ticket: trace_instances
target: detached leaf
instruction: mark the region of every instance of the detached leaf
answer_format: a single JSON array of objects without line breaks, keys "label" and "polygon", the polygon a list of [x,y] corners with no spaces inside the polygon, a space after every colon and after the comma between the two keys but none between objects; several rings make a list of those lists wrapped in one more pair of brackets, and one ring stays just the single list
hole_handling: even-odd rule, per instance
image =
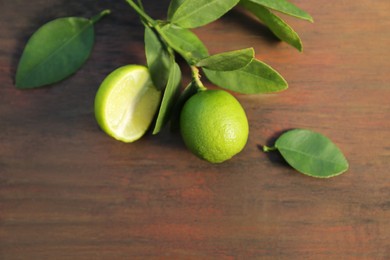
[{"label": "detached leaf", "polygon": [[160,131],[170,119],[172,114],[172,109],[174,105],[174,102],[177,96],[180,85],[181,77],[181,73],[179,65],[175,62],[174,62],[171,69],[169,76],[168,82],[166,87],[160,107],[155,126],[153,132],[154,135],[160,132]]},{"label": "detached leaf", "polygon": [[255,59],[243,69],[231,71],[215,71],[202,68],[203,70],[209,80],[220,87],[237,92],[245,94],[268,93],[281,91],[287,89],[288,85],[287,83],[281,75],[269,66],[258,60]]},{"label": "detached leaf", "polygon": [[286,0],[249,0],[249,1],[263,6],[286,14],[294,17],[312,22],[313,22],[313,20],[312,16],[292,3]]},{"label": "detached leaf", "polygon": [[16,86],[22,89],[39,87],[61,81],[77,71],[89,57],[94,43],[94,31],[93,24],[103,16],[109,13],[109,10],[105,10],[96,17],[89,19],[75,17],[59,18],[47,23],[38,29],[31,37],[28,42],[20,59],[16,74]]},{"label": "detached leaf", "polygon": [[254,48],[248,48],[246,49],[238,50],[234,51],[226,52],[210,56],[206,58],[199,61],[196,65],[198,67],[202,67],[210,70],[223,71],[230,71],[240,69],[246,66],[253,60],[254,56]]},{"label": "detached leaf", "polygon": [[171,64],[170,59],[170,55],[161,41],[153,30],[149,27],[145,25],[145,50],[146,58],[149,70],[151,74],[152,80],[155,86],[160,90],[164,89],[167,83],[169,75]]},{"label": "detached leaf", "polygon": [[326,178],[335,176],[347,171],[349,167],[348,162],[341,151],[331,140],[319,133],[318,133],[303,129],[295,129],[282,134],[276,141],[275,146],[290,165],[298,171],[302,173],[313,177]]},{"label": "detached leaf", "polygon": [[[184,0],[181,4],[176,10],[172,16],[170,21],[184,28],[194,28],[202,26],[212,22],[216,20],[222,16],[230,10],[239,3],[239,0]],[[171,8],[174,9],[174,7]]]},{"label": "detached leaf", "polygon": [[301,40],[297,33],[286,23],[280,18],[274,14],[269,10],[261,5],[255,3],[250,0],[243,0],[242,3],[243,6],[255,15],[262,21],[266,24],[269,29],[280,39],[291,45],[300,51],[303,49]]},{"label": "detached leaf", "polygon": [[187,0],[171,0],[170,3],[168,10],[168,20],[171,20],[174,14],[182,3],[186,1]]},{"label": "detached leaf", "polygon": [[161,32],[163,35],[164,40],[166,40],[168,44],[186,60],[190,65],[196,64],[200,60],[209,56],[208,51],[201,40],[194,33],[187,29],[171,24],[167,24],[161,28]]}]

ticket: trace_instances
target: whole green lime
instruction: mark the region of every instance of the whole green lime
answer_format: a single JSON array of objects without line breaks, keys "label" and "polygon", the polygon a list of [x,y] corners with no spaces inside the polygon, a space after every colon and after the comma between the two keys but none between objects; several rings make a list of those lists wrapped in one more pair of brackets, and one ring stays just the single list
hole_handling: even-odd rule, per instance
[{"label": "whole green lime", "polygon": [[185,104],[181,112],[180,119],[180,129],[183,140],[189,150],[199,157],[213,163],[220,163],[229,159],[243,150],[247,142],[249,131],[248,121],[244,110],[236,98],[228,92],[221,90],[205,90],[197,93],[190,98]]}]

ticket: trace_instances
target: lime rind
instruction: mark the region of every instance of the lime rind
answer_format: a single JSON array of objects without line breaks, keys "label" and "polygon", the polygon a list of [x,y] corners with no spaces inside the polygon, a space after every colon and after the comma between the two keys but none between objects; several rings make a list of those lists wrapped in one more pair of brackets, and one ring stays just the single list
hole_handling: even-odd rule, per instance
[{"label": "lime rind", "polygon": [[221,163],[231,158],[242,151],[247,143],[249,132],[249,124],[244,110],[236,98],[227,92],[222,90],[208,90],[201,91],[191,97],[185,104],[181,112],[180,119],[180,129],[183,140],[188,149],[197,156],[212,163]]}]

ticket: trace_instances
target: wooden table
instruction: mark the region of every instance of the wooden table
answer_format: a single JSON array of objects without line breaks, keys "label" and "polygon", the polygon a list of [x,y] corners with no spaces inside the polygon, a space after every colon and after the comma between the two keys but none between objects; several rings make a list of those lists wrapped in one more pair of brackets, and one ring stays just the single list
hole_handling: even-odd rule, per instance
[{"label": "wooden table", "polygon": [[[134,63],[144,64],[143,29],[137,17],[124,1],[44,1],[0,1],[0,259],[272,259],[390,259],[390,25],[388,0],[326,1],[293,0],[314,16],[314,24],[283,16],[301,36],[304,44],[304,52],[300,53],[286,44],[278,42],[267,29],[238,11],[232,12],[216,22],[195,31],[212,53],[254,46],[258,58],[276,68],[289,82],[289,90],[278,94],[262,95],[236,95],[246,110],[250,124],[249,141],[244,151],[230,161],[215,166],[198,159],[185,148],[178,134],[166,130],[156,136],[148,134],[138,142],[126,144],[115,141],[100,131],[94,119],[93,102],[99,84],[110,71],[122,65]],[[27,39],[42,24],[57,17],[68,16],[89,17],[106,8],[112,9],[112,14],[96,25],[96,43],[92,56],[82,69],[69,79],[53,86],[29,91],[17,90],[13,84],[17,63]],[[271,143],[280,133],[290,128],[306,128],[320,132],[331,138],[344,152],[350,163],[350,170],[343,175],[330,179],[315,179],[299,174],[286,165],[278,154],[263,154],[258,146]],[[169,0],[145,0],[145,7],[154,18],[164,18]],[[189,82],[188,72],[182,82]]]}]

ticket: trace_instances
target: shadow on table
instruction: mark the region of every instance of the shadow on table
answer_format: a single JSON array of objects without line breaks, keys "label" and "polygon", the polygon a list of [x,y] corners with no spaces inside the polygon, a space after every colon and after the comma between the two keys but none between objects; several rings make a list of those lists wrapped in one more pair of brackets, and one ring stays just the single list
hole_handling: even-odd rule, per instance
[{"label": "shadow on table", "polygon": [[[291,167],[281,155],[278,150],[275,151],[272,151],[266,152],[266,154],[271,162],[276,164],[281,165],[286,167],[291,168]],[[288,129],[287,129],[276,132],[275,134],[268,139],[265,145],[269,147],[273,147],[274,146],[277,139],[284,133],[288,131],[293,130],[292,128]],[[257,146],[260,151],[263,152],[263,145],[258,144]]]},{"label": "shadow on table", "polygon": [[236,7],[229,12],[221,18],[222,20],[239,25],[243,31],[247,31],[250,35],[256,35],[262,37],[267,44],[273,45],[281,42],[280,39],[275,36],[270,29],[266,26],[259,20],[242,8]]}]

